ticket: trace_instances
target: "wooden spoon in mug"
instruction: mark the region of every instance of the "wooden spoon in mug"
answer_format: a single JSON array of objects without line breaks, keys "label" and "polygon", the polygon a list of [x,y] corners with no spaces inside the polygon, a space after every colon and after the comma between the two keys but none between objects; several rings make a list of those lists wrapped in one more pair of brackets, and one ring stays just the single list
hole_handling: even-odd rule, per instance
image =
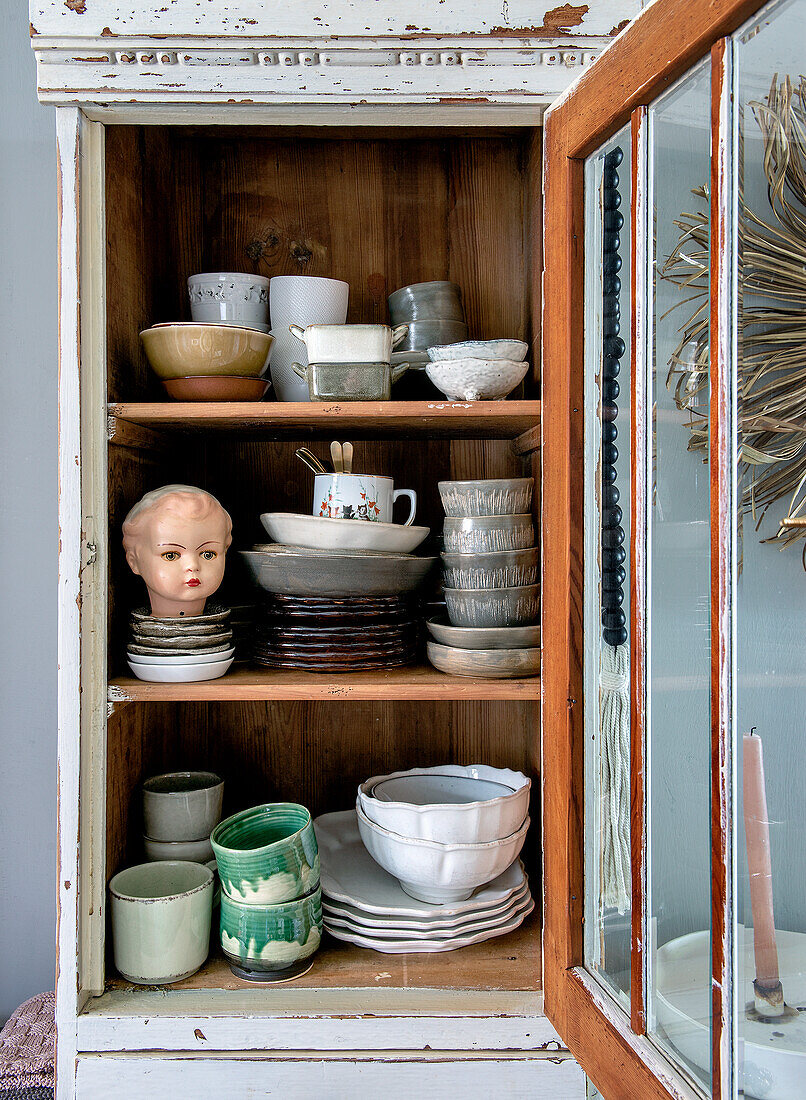
[{"label": "wooden spoon in mug", "polygon": [[340,443],[336,441],[332,441],[330,447],[330,451],[334,466],[334,470],[336,473],[340,473],[344,471],[343,462],[342,447]]},{"label": "wooden spoon in mug", "polygon": [[344,470],[347,474],[352,472],[353,452],[353,446],[351,442],[346,442],[342,445],[343,453]]}]

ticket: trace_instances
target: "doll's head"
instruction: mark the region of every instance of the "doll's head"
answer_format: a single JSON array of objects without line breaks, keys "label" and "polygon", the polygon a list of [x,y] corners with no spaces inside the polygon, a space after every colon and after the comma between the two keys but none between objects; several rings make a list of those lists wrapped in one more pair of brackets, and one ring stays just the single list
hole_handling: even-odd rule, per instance
[{"label": "doll's head", "polygon": [[206,599],[215,593],[223,579],[226,551],[230,544],[232,526],[230,516],[212,495],[196,487],[174,484],[148,492],[130,511],[123,522],[123,544],[129,566],[136,575],[142,576],[149,592],[152,614],[162,617],[196,616],[203,613]]}]

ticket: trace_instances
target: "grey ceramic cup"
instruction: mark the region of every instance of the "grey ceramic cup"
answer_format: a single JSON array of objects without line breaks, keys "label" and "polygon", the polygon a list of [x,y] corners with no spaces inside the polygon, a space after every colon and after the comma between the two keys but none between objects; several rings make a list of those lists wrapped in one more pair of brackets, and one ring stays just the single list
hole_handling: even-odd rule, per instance
[{"label": "grey ceramic cup", "polygon": [[203,964],[208,955],[215,874],[207,867],[197,863],[181,861],[163,861],[142,864],[123,870],[114,876],[109,884],[115,967],[125,979],[138,984],[168,984],[190,976]]},{"label": "grey ceramic cup", "polygon": [[424,350],[437,344],[449,344],[467,339],[468,333],[468,326],[464,321],[444,320],[417,320],[409,322],[407,334],[398,346],[397,351]]},{"label": "grey ceramic cup", "polygon": [[224,783],[218,775],[210,772],[174,772],[151,777],[143,783],[144,834],[151,839],[159,841],[194,841],[207,838],[221,818]]}]

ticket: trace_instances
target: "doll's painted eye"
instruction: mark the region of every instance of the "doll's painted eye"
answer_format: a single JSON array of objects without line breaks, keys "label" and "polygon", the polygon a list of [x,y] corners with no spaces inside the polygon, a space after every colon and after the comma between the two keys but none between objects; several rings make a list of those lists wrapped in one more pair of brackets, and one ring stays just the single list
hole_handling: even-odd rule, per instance
[{"label": "doll's painted eye", "polygon": [[201,557],[205,560],[214,560],[217,556],[217,552],[213,550],[205,550],[201,552]]},{"label": "doll's painted eye", "polygon": [[161,554],[162,559],[168,561],[173,561],[177,560],[180,556],[177,551],[166,551]]}]

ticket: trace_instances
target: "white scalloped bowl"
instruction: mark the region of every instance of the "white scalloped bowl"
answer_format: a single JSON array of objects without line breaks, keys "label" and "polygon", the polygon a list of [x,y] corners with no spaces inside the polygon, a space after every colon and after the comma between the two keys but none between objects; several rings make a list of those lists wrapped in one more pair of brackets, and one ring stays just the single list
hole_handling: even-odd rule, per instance
[{"label": "white scalloped bowl", "polygon": [[440,904],[468,899],[475,889],[491,881],[503,872],[520,854],[530,822],[528,817],[518,831],[507,837],[486,843],[464,844],[450,844],[401,836],[370,821],[357,803],[356,812],[360,836],[368,852],[377,863],[397,879],[405,892],[418,900]]},{"label": "white scalloped bowl", "polygon": [[358,787],[358,803],[365,816],[373,823],[403,837],[435,841],[447,844],[486,843],[509,837],[521,827],[528,813],[531,780],[520,772],[483,765],[445,765],[437,767],[406,770],[370,778]]}]

